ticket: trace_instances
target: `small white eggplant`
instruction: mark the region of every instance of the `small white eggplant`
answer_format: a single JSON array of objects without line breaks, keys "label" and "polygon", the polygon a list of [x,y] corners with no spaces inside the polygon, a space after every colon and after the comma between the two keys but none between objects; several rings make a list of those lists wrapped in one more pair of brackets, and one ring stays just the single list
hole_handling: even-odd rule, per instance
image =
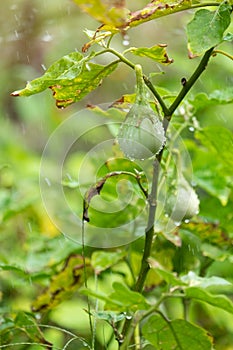
[{"label": "small white eggplant", "polygon": [[136,98],[135,102],[127,114],[125,119],[120,128],[117,139],[121,149],[128,158],[135,159],[144,159],[149,158],[158,153],[164,145],[166,140],[165,136],[165,132],[162,124],[158,117],[150,106],[146,96],[145,85],[143,78],[141,66],[137,64],[135,68],[137,80]]},{"label": "small white eggplant", "polygon": [[149,158],[158,153],[162,148],[165,142],[165,136],[163,126],[161,122],[147,102],[147,104],[138,103],[136,102],[132,107],[126,116],[125,120],[121,126],[118,136],[118,142],[122,151],[123,151],[126,156],[132,159],[144,159]]},{"label": "small white eggplant", "polygon": [[166,213],[170,216],[170,218],[176,222],[180,222],[183,220],[189,220],[199,212],[199,200],[197,195],[194,189],[190,185],[184,177],[180,173],[177,185],[177,190],[172,194],[168,194],[169,196],[167,200],[165,205],[165,209]]}]

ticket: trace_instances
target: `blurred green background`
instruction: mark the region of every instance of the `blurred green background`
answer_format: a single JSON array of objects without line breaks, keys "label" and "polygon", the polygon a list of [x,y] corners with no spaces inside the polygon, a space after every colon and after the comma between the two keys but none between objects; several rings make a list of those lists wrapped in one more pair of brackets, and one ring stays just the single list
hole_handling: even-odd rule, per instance
[{"label": "blurred green background", "polygon": [[[0,277],[0,312],[4,314],[13,309],[22,309],[30,312],[30,304],[38,289],[42,289],[45,284],[42,274],[49,275],[54,266],[59,263],[71,252],[80,252],[80,247],[62,237],[47,215],[40,198],[39,177],[39,169],[41,156],[48,137],[64,120],[87,105],[114,101],[124,94],[133,92],[135,83],[134,75],[127,66],[121,65],[101,86],[82,101],[63,110],[57,109],[50,91],[27,98],[12,98],[10,93],[25,86],[26,82],[40,76],[54,61],[75,50],[81,51],[82,45],[88,40],[82,30],[86,28],[94,30],[100,25],[95,20],[80,12],[79,8],[70,0],[9,0],[1,3],[0,20],[0,44],[1,50],[0,69],[1,73],[0,86],[0,220],[0,263],[20,266],[23,270],[16,272],[2,271]],[[153,79],[155,84],[175,92],[179,91],[181,78],[190,76],[198,63],[198,59],[189,60],[184,25],[192,18],[193,12],[188,11],[157,20],[132,29],[129,33],[130,47],[150,46],[160,43],[168,45],[167,52],[175,61],[172,65],[164,67],[140,58],[146,73],[157,73]],[[196,91],[210,93],[214,90],[232,86],[233,82],[233,66],[227,58],[220,55],[212,59],[208,69],[197,83],[190,94]],[[62,327],[75,330],[78,322],[80,331],[84,337],[88,323],[84,310],[85,304],[81,299],[78,306],[76,300],[71,299],[50,313],[50,321]],[[202,126],[214,124],[221,125],[233,131],[232,105],[204,109],[196,116]],[[65,334],[51,329],[45,334],[59,344],[64,343]],[[130,9],[140,9],[148,1],[126,1]],[[120,51],[124,51],[123,39],[119,34],[113,41],[113,46]],[[221,47],[233,54],[232,44],[226,43]],[[99,62],[106,63],[111,57],[102,56]],[[27,272],[34,272],[33,282],[28,278]],[[106,328],[106,336],[110,330]],[[41,321],[46,324],[46,318]],[[40,282],[37,286],[37,278]]]}]

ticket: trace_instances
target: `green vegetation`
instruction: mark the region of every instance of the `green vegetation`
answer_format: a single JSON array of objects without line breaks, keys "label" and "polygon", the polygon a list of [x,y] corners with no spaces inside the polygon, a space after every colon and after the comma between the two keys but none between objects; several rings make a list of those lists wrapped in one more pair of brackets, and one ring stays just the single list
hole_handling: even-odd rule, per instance
[{"label": "green vegetation", "polygon": [[[35,350],[46,349],[173,350],[233,350],[233,344],[233,172],[232,148],[233,142],[232,104],[233,100],[232,73],[232,2],[198,1],[151,2],[99,1],[62,0],[44,5],[38,1],[20,0],[4,6],[1,16],[10,19],[3,27],[2,90],[8,92],[1,97],[0,162],[0,302],[0,349],[10,348]],[[30,96],[44,93],[25,99],[16,96]],[[14,39],[9,35],[13,27]],[[84,28],[89,17],[88,29]],[[26,82],[25,88],[18,89]]]}]

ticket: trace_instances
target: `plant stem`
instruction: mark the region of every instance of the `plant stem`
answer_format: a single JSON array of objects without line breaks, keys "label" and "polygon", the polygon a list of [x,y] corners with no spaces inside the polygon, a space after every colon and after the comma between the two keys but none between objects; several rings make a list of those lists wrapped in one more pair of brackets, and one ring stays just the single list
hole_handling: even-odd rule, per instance
[{"label": "plant stem", "polygon": [[135,64],[133,63],[129,60],[123,55],[118,52],[115,50],[111,48],[106,48],[105,50],[100,52],[100,54],[103,53],[107,52],[111,53],[116,56],[123,62],[133,69],[135,69]]},{"label": "plant stem", "polygon": [[[153,164],[153,171],[152,186],[151,191],[148,197],[149,208],[149,212],[147,226],[145,232],[145,239],[143,256],[142,257],[140,271],[136,282],[133,290],[137,292],[142,292],[147,275],[150,268],[148,260],[149,256],[150,257],[154,234],[154,223],[156,211],[157,203],[158,180],[159,174],[159,166],[162,158],[163,152],[163,148],[160,153],[156,157]],[[164,128],[166,133],[166,131],[172,116],[174,112],[199,77],[205,69],[212,54],[214,47],[206,51],[198,66],[188,81],[184,85],[182,89],[170,107],[168,108],[164,105],[163,101],[159,102],[164,112]],[[130,320],[126,320],[122,330],[122,337],[124,341],[121,343],[119,345],[120,350],[127,350],[131,339],[133,334],[134,329],[137,324],[135,318]],[[151,90],[157,99],[157,92],[152,91],[154,86],[151,83],[152,90]],[[149,82],[144,78],[145,82]]]},{"label": "plant stem", "polygon": [[[157,194],[159,171],[159,166],[162,156],[163,150],[157,155],[154,161],[153,166],[153,171],[152,186],[151,191],[148,198],[149,208],[149,212],[147,226],[145,232],[145,239],[143,256],[142,257],[140,271],[136,282],[133,290],[138,292],[142,292],[142,291],[147,274],[150,268],[148,260],[149,256],[150,257],[154,234],[154,224],[157,202]],[[133,320],[126,320],[122,331],[122,335],[124,339],[124,343],[120,344],[120,349],[124,350],[128,349],[128,346],[134,329]]]},{"label": "plant stem", "polygon": [[[140,292],[142,291],[146,277],[150,267],[149,266],[148,259],[150,255],[154,232],[154,225],[155,215],[157,203],[157,190],[158,186],[159,168],[159,161],[156,156],[153,165],[153,173],[151,193],[150,193],[148,198],[149,206],[149,212],[147,226],[145,232],[145,242],[143,256],[142,258],[140,271],[134,289],[135,291]],[[162,152],[160,152],[158,156],[162,156]]]},{"label": "plant stem", "polygon": [[[157,100],[161,107],[163,111],[164,115],[169,115],[169,110],[164,102],[162,98],[151,82],[147,76],[143,75],[143,78],[145,83]],[[106,53],[108,52],[113,54],[119,58],[120,60],[121,61],[126,64],[130,67],[135,70],[135,66],[137,66],[129,60],[123,55],[111,48],[106,48],[105,50],[100,52],[99,54]]]},{"label": "plant stem", "polygon": [[159,103],[163,111],[164,115],[169,115],[170,112],[163,100],[162,98],[149,79],[149,78],[144,75],[144,77],[143,75],[144,81],[147,86],[155,97]]},{"label": "plant stem", "polygon": [[213,56],[219,53],[220,54],[221,54],[232,60],[233,60],[233,55],[231,55],[228,53],[224,51],[220,50],[214,50],[212,54]]},{"label": "plant stem", "polygon": [[209,60],[213,52],[214,48],[208,49],[205,53],[198,66],[190,78],[190,79],[185,82],[182,89],[172,104],[168,109],[167,113],[165,113],[165,117],[169,120],[171,119],[172,115],[181,102],[200,76],[204,70],[205,70]]}]

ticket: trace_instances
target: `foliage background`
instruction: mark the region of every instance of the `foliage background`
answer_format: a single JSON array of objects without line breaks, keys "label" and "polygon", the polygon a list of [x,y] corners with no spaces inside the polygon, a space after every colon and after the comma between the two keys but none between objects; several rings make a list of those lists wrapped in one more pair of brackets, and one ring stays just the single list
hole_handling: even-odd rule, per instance
[{"label": "foliage background", "polygon": [[[13,90],[23,87],[26,79],[31,80],[42,74],[45,68],[62,56],[76,49],[80,50],[87,39],[81,30],[86,27],[94,30],[99,24],[81,12],[76,5],[69,0],[46,1],[34,0],[10,0],[1,5],[0,20],[1,33],[0,42],[1,47],[0,114],[0,250],[0,263],[5,266],[17,266],[17,268],[2,269],[0,273],[0,316],[20,310],[30,311],[31,302],[48,283],[48,279],[70,253],[80,253],[81,249],[63,237],[49,219],[41,202],[38,177],[41,154],[48,137],[63,120],[89,103],[96,104],[115,100],[124,93],[133,92],[135,82],[133,74],[127,67],[121,66],[96,90],[79,103],[72,106],[65,110],[58,110],[51,95],[46,92],[35,97],[15,99],[9,96]],[[168,44],[168,52],[174,60],[174,64],[164,68],[165,74],[156,75],[157,85],[176,91],[180,90],[180,79],[189,74],[195,69],[198,59],[192,61],[188,58],[183,26],[193,14],[187,11],[144,24],[139,28],[130,29],[130,45],[138,47],[162,43]],[[81,336],[86,337],[88,333],[88,319],[83,309],[85,305],[84,299],[76,293],[70,300],[64,302],[45,316],[42,322],[79,332]],[[213,61],[191,92],[200,91],[210,93],[214,90],[232,86],[233,82],[233,68],[225,57],[221,56]],[[218,335],[218,349],[233,350],[233,318],[229,314],[219,313],[209,307],[208,312],[200,305],[195,305],[192,313],[200,316],[200,323],[208,324],[208,313],[212,315],[214,321],[212,325]],[[202,126],[213,125],[223,126],[233,131],[232,105],[223,105],[200,110],[196,116]],[[216,263],[209,272],[224,277],[233,282],[232,255],[231,258]],[[217,211],[224,214],[224,208],[218,199],[206,196],[203,213],[213,213]],[[62,332],[51,328],[45,330],[45,338],[60,346],[66,342],[67,336]],[[111,284],[115,277],[109,276],[101,282],[105,287],[105,291],[111,290]],[[162,68],[153,63],[146,68],[146,73],[153,71],[159,73]],[[114,40],[114,46],[119,50],[123,49],[122,38],[118,36]],[[108,336],[109,329],[106,325],[105,334],[98,334],[99,342],[103,344],[103,338]],[[138,1],[133,6],[140,8],[147,1]],[[78,345],[71,345],[69,349],[77,349]],[[179,305],[175,305],[175,308],[179,314]],[[131,1],[128,1],[129,7],[132,8]],[[33,350],[40,347],[30,346]],[[19,342],[22,337],[17,335]]]}]

